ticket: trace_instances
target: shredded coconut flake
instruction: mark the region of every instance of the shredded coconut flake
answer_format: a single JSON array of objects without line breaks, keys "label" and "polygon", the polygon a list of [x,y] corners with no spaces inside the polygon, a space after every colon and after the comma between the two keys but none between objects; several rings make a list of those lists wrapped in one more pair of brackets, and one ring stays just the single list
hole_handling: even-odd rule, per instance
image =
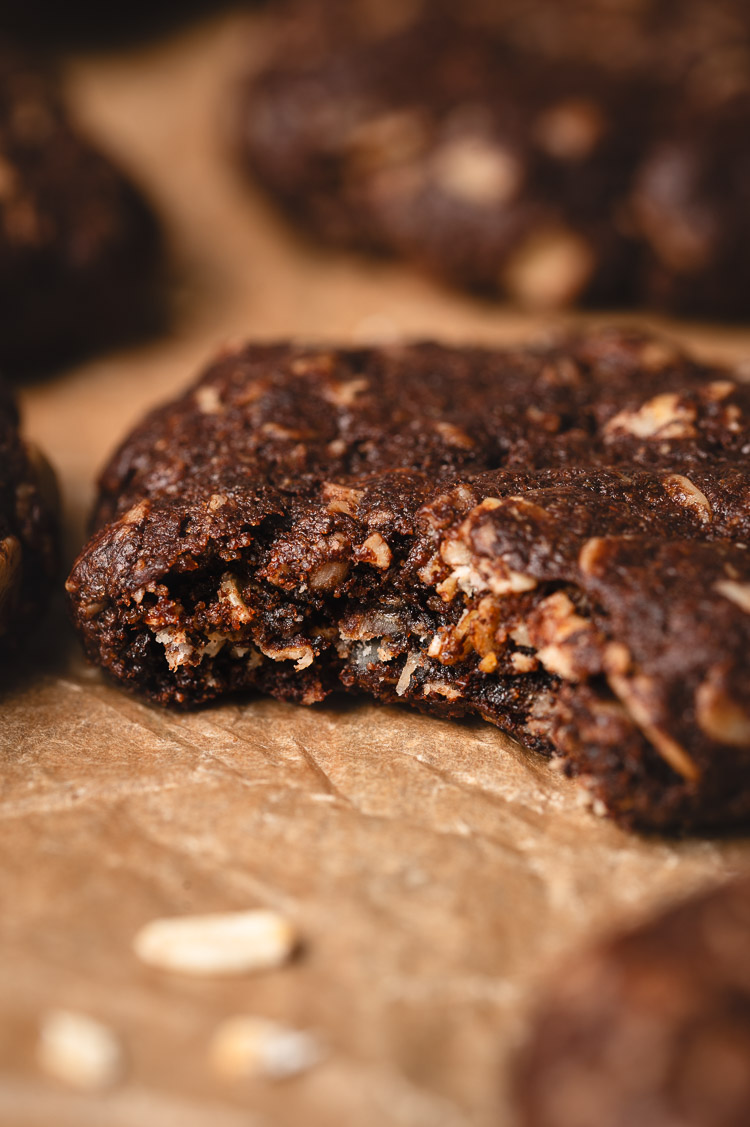
[{"label": "shredded coconut flake", "polygon": [[396,686],[396,695],[401,696],[406,692],[409,687],[412,675],[421,662],[421,655],[417,653],[408,654]]}]

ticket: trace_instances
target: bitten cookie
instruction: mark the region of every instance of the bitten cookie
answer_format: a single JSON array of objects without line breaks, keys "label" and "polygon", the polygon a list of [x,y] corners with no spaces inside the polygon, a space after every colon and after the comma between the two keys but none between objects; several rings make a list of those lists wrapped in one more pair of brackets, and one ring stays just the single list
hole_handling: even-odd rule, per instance
[{"label": "bitten cookie", "polygon": [[750,976],[746,959],[750,943],[750,881],[746,877],[666,911],[640,927],[582,954],[562,971],[535,1018],[532,1035],[518,1065],[518,1090],[522,1127],[690,1127],[742,1127],[750,1121]]},{"label": "bitten cookie", "polygon": [[740,0],[652,0],[637,4],[596,0],[518,0],[385,4],[306,0],[290,7],[275,49],[243,86],[238,115],[240,144],[247,166],[289,210],[326,239],[395,252],[465,286],[501,293],[531,307],[550,308],[574,303],[657,306],[682,313],[742,319],[750,313],[750,220],[745,203],[750,157],[744,138],[750,128],[750,8]]},{"label": "bitten cookie", "polygon": [[68,579],[74,617],[89,656],[123,684],[160,703],[190,705],[252,688],[308,704],[343,686],[447,716],[479,714],[544,753],[557,755],[625,825],[679,828],[742,822],[750,813],[750,469],[750,387],[727,369],[699,364],[659,338],[613,330],[534,347],[493,351],[428,344],[336,351],[282,345],[249,347],[220,357],[187,394],[152,413],[134,430],[102,474],[95,533]]},{"label": "bitten cookie", "polygon": [[110,345],[150,327],[157,318],[157,283],[159,240],[156,221],[140,194],[114,165],[78,136],[67,119],[55,77],[9,47],[0,44],[0,368],[9,376],[51,368],[94,349]]},{"label": "bitten cookie", "polygon": [[17,411],[6,389],[0,386],[0,661],[22,644],[26,635],[38,622],[40,614],[48,601],[58,565],[58,498],[54,474],[40,450],[20,437]]}]

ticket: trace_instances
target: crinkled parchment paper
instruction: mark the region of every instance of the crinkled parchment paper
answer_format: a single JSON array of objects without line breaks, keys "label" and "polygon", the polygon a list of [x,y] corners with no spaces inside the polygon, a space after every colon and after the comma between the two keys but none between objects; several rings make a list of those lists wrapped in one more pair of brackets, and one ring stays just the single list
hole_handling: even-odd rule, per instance
[{"label": "crinkled parchment paper", "polygon": [[[351,700],[305,711],[259,698],[186,716],[156,710],[122,694],[84,666],[60,607],[41,626],[31,657],[2,687],[0,698],[0,1122],[9,1127],[253,1127],[257,1124],[422,1127],[513,1124],[507,1081],[533,998],[546,977],[602,930],[750,864],[748,842],[693,840],[677,844],[628,836],[581,806],[576,787],[486,725],[451,723]],[[362,341],[398,335],[500,341],[539,330],[538,323],[441,289],[408,269],[314,247],[295,234],[234,169],[227,150],[228,88],[244,57],[263,49],[263,19],[229,14],[135,51],[69,59],[70,92],[87,127],[140,177],[164,216],[173,262],[176,320],[170,336],[98,360],[22,391],[27,432],[45,448],[60,472],[66,502],[69,556],[80,543],[94,474],[113,444],[144,409],[180,388],[218,346],[246,336]],[[136,929],[156,916],[255,907],[275,907],[295,921],[305,942],[295,960],[281,970],[228,981],[185,978],[141,966],[131,948]],[[287,1082],[223,1080],[211,1071],[207,1045],[219,1021],[243,1012],[316,1031],[329,1049],[325,1061]],[[81,1095],[42,1075],[34,1059],[38,1025],[46,1010],[63,1007],[89,1013],[119,1032],[128,1058],[125,1081],[104,1095]],[[670,327],[710,355],[750,356],[750,334]]]}]

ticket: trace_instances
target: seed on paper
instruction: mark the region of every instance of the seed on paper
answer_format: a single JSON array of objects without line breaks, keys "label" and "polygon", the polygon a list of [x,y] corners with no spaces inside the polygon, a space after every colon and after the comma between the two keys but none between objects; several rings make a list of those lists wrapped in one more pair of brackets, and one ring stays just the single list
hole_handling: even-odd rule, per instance
[{"label": "seed on paper", "polygon": [[290,957],[297,939],[291,922],[273,910],[258,909],[249,911],[156,919],[141,928],[134,938],[134,951],[144,963],[166,970],[198,975],[228,975],[274,968],[284,963]]},{"label": "seed on paper", "polygon": [[210,1045],[209,1056],[213,1068],[220,1075],[229,1079],[258,1076],[273,1079],[282,1079],[296,1075],[316,1065],[325,1055],[321,1042],[313,1033],[292,1029],[263,1018],[248,1015],[234,1017],[222,1023],[216,1031]]},{"label": "seed on paper", "polygon": [[124,1071],[124,1055],[117,1033],[105,1025],[83,1014],[64,1010],[54,1010],[45,1014],[42,1020],[37,1048],[37,1060],[43,1071],[72,1087],[92,1091],[105,1089],[114,1085],[121,1079]]}]

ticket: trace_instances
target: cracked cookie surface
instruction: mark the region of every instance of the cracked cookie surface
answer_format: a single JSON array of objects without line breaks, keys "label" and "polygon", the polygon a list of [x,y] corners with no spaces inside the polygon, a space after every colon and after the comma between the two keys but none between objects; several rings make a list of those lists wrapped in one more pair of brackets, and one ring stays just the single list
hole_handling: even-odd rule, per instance
[{"label": "cracked cookie surface", "polygon": [[193,705],[250,688],[309,704],[342,687],[446,716],[481,715],[545,754],[557,755],[625,825],[672,829],[741,823],[750,813],[749,645],[750,641],[750,385],[728,369],[698,363],[661,338],[617,330],[586,334],[536,347],[490,350],[423,344],[337,351],[284,345],[250,346],[219,358],[184,396],[150,414],[118,450],[101,477],[94,533],[67,581],[75,620],[89,656],[125,685],[163,704]]}]

